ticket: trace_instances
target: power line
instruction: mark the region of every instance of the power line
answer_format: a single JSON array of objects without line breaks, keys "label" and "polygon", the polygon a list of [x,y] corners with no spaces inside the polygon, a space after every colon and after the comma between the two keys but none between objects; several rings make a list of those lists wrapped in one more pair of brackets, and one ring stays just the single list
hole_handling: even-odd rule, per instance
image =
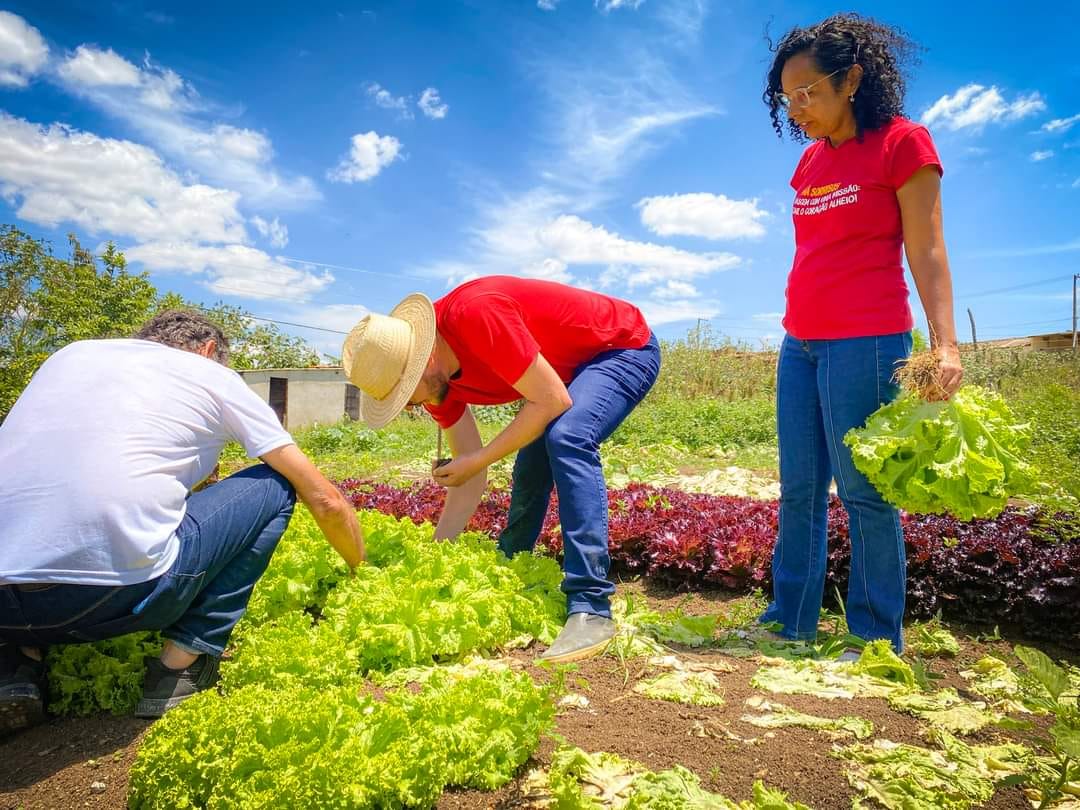
[{"label": "power line", "polygon": [[[261,316],[254,315],[245,312],[244,317],[254,320],[295,327],[331,333],[341,335],[347,335],[347,332],[316,326],[268,318]],[[208,313],[214,312],[214,309],[199,305],[195,305],[195,308]]]},{"label": "power line", "polygon": [[1071,279],[1071,275],[1063,275],[1024,283],[1010,286],[981,291],[979,292],[961,295],[956,295],[956,299],[968,300],[974,298],[989,296],[1042,285],[1061,281],[1067,279]]},{"label": "power line", "polygon": [[1067,322],[1071,321],[1071,317],[1063,317],[1054,319],[1039,321],[1024,322],[1004,324],[989,325],[984,327],[980,326],[980,330],[985,329],[994,329],[1011,328],[1019,326],[1041,325]]}]

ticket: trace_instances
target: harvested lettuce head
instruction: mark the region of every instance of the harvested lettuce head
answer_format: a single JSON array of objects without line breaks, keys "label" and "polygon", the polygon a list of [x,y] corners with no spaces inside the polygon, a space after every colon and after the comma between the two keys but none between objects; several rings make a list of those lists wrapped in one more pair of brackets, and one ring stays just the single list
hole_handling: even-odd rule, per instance
[{"label": "harvested lettuce head", "polygon": [[1019,423],[998,393],[974,386],[964,386],[948,401],[926,402],[915,394],[907,393],[872,414],[864,427],[850,430],[844,438],[856,466],[888,502],[909,512],[949,514],[963,520],[997,517],[1004,508],[1009,496],[1031,492],[1034,485],[1034,474],[1024,455],[1030,439],[1027,425]]}]

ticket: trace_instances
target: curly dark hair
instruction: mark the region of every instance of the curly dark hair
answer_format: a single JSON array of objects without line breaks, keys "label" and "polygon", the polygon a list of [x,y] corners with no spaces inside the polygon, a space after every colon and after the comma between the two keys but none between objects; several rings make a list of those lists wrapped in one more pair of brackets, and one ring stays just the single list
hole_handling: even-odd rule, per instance
[{"label": "curly dark hair", "polygon": [[[763,100],[769,108],[772,124],[779,137],[783,137],[785,115],[776,95],[782,91],[781,74],[787,60],[800,53],[808,53],[824,75],[839,71],[830,81],[837,90],[846,77],[845,69],[859,63],[864,72],[853,105],[858,137],[865,131],[879,128],[903,113],[906,84],[905,74],[907,66],[916,62],[919,47],[900,30],[853,13],[835,15],[807,28],[793,28],[776,43],[769,42],[770,49],[775,55],[767,77]],[[796,141],[806,141],[805,135],[795,123],[787,120],[789,135]]]},{"label": "curly dark hair", "polygon": [[229,356],[229,347],[228,340],[221,328],[203,315],[191,309],[173,309],[160,312],[142,326],[133,338],[157,342],[167,346],[193,352],[200,350],[208,341],[214,340],[217,348],[213,360],[223,365],[227,365]]}]

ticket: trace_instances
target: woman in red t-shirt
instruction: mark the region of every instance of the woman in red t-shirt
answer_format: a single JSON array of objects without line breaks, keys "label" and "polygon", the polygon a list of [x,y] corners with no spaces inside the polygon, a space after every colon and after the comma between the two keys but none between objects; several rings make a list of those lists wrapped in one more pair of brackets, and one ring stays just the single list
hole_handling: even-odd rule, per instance
[{"label": "woman in red t-shirt", "polygon": [[901,258],[903,249],[929,322],[931,341],[940,358],[939,384],[948,396],[959,387],[962,373],[955,332],[950,275],[943,238],[940,185],[942,167],[927,128],[903,118],[904,78],[900,68],[913,46],[901,32],[857,15],[835,15],[809,28],[794,28],[777,43],[764,94],[776,132],[783,137],[783,115],[794,140],[811,140],[792,176],[796,252],[786,291],[785,335],[779,357],[777,395],[781,490],[779,534],[773,557],[774,598],[760,620],[779,623],[784,638],[811,639],[816,635],[825,579],[828,492],[833,477],[849,519],[852,558],[845,612],[851,633],[866,640],[886,638],[901,652],[906,573],[903,536],[899,516],[855,468],[842,436],[898,393],[892,374],[911,349],[912,318]]}]

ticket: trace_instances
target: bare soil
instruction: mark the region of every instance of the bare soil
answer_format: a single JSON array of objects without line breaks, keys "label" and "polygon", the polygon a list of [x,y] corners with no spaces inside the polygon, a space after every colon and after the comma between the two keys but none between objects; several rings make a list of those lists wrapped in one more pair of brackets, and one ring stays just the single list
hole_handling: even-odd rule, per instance
[{"label": "bare soil", "polygon": [[[708,709],[647,699],[630,691],[641,664],[604,658],[582,662],[572,680],[574,690],[588,697],[588,707],[564,709],[558,718],[557,732],[570,743],[589,751],[609,751],[638,761],[656,771],[680,764],[695,772],[709,789],[735,799],[748,799],[755,779],[788,792],[789,797],[819,810],[848,810],[853,796],[842,763],[829,755],[834,743],[819,732],[798,728],[769,731],[741,722],[745,699],[755,692],[748,683],[759,662],[708,652],[704,658],[722,657],[736,669],[720,676],[727,705]],[[124,808],[126,800],[128,773],[150,721],[104,715],[77,719],[52,718],[44,724],[0,742],[0,808]],[[829,700],[782,695],[783,704],[820,716],[858,715],[873,721],[875,737],[925,745],[920,720],[894,712],[883,699]],[[441,810],[519,807],[520,785],[529,769],[548,765],[555,742],[546,740],[513,782],[496,792],[448,790],[436,806]],[[667,610],[679,605],[691,615],[723,611],[731,596],[722,592],[679,593],[636,582],[620,585],[620,593],[632,593],[647,600],[651,607]],[[965,686],[956,673],[987,653],[1007,656],[1011,643],[977,641],[953,625],[963,650],[955,660],[935,659],[933,669],[944,676],[942,685]],[[986,808],[1030,808],[1017,786],[1000,789]],[[976,742],[1010,739],[1006,732],[984,731],[974,737]],[[531,650],[514,654],[531,663]],[[532,669],[536,678],[548,677],[544,670]]]}]

